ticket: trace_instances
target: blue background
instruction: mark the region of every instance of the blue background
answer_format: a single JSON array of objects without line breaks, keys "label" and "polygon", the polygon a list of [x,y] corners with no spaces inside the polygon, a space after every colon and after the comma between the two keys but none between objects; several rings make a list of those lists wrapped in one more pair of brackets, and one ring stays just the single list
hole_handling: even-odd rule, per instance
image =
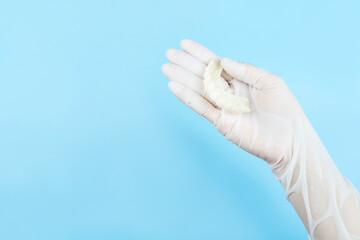
[{"label": "blue background", "polygon": [[188,239],[307,239],[307,233],[292,207],[286,200],[284,191],[279,182],[274,179],[267,165],[224,139],[209,122],[184,105],[168,90],[166,77],[161,73],[161,65],[166,62],[165,54],[166,48],[177,47],[181,38],[191,38],[203,44],[219,55],[253,63],[283,77],[298,99],[340,170],[360,189],[360,154],[359,150],[360,120],[360,62],[359,1],[192,1],[38,1],[0,0],[0,239],[88,239],[181,240]]}]

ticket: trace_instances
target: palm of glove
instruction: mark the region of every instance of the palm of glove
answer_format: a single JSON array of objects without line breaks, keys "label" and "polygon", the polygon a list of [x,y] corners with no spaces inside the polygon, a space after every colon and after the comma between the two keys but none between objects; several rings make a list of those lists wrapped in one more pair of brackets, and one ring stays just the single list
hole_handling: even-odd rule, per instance
[{"label": "palm of glove", "polygon": [[281,78],[271,73],[264,71],[257,76],[254,76],[254,81],[257,85],[249,85],[240,80],[234,79],[229,81],[229,90],[235,95],[249,97],[250,105],[253,111],[247,114],[233,114],[221,110],[218,117],[214,119],[214,124],[219,131],[229,140],[250,153],[272,164],[281,162],[284,165],[292,154],[293,129],[294,128],[296,117],[304,115],[302,109],[293,95]]},{"label": "palm of glove", "polygon": [[263,159],[271,164],[280,163],[284,166],[292,153],[293,127],[297,117],[304,117],[304,112],[294,96],[281,78],[267,71],[250,64],[236,61],[226,58],[221,59],[221,63],[224,69],[222,81],[225,89],[235,95],[249,98],[250,106],[254,111],[246,114],[234,114],[218,109],[205,92],[203,85],[203,73],[208,63],[214,58],[219,57],[198,43],[185,38],[180,44],[185,52],[175,49],[168,49],[167,56],[172,63],[163,64],[162,69],[165,75],[170,79],[169,88],[180,100],[213,123],[220,132],[230,141],[252,154]]}]

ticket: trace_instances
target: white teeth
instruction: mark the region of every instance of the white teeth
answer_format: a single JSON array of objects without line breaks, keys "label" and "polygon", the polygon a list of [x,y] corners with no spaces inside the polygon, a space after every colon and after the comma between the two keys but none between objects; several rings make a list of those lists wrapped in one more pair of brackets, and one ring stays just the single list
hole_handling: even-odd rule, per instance
[{"label": "white teeth", "polygon": [[204,87],[210,99],[220,108],[232,113],[236,114],[243,113],[247,113],[252,111],[249,106],[249,102],[248,98],[236,96],[229,93],[224,90],[221,86],[220,78],[222,69],[219,59],[213,59],[205,70],[204,77]]}]

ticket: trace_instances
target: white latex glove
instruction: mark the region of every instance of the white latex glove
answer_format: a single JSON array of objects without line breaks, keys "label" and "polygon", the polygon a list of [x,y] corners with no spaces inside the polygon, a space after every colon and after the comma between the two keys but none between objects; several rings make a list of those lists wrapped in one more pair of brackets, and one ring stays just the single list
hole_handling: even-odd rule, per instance
[{"label": "white latex glove", "polygon": [[170,49],[165,53],[171,63],[167,63],[162,66],[163,73],[170,79],[169,88],[181,101],[206,118],[229,140],[248,152],[268,162],[276,178],[280,180],[286,191],[286,197],[293,205],[308,231],[310,239],[360,239],[360,196],[355,187],[339,172],[315,131],[307,119],[300,105],[292,93],[280,77],[248,63],[240,62],[222,57],[221,62],[224,72],[222,73],[224,88],[235,95],[249,98],[250,106],[254,111],[246,114],[233,114],[216,108],[214,103],[210,101],[203,88],[203,73],[208,63],[214,58],[219,58],[218,56],[200,44],[190,39],[184,39],[179,44],[184,51],[176,49]]},{"label": "white latex glove", "polygon": [[305,116],[302,108],[284,82],[280,77],[273,74],[248,63],[239,62],[226,58],[221,58],[221,64],[225,72],[223,73],[224,84],[229,92],[235,95],[249,98],[250,106],[254,111],[246,114],[233,114],[217,109],[207,96],[204,90],[203,81],[203,73],[208,63],[214,58],[220,58],[201,44],[189,39],[180,41],[180,45],[184,51],[176,49],[170,49],[166,52],[166,56],[172,63],[164,64],[162,68],[164,74],[170,79],[169,88],[179,99],[198,113],[206,118],[215,125],[218,130],[229,140],[248,152],[261,158],[268,162],[273,164],[279,161],[287,161],[292,151],[291,145],[292,137],[292,125],[298,116]]}]

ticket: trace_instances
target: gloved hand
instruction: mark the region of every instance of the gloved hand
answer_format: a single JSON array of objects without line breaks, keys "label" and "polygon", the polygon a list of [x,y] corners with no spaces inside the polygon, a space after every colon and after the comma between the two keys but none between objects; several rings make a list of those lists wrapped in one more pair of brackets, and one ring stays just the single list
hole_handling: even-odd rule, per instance
[{"label": "gloved hand", "polygon": [[167,63],[162,66],[162,71],[170,79],[169,88],[179,99],[198,113],[208,119],[226,138],[245,150],[263,159],[268,162],[275,176],[281,183],[285,189],[287,198],[292,204],[307,229],[310,239],[360,239],[360,195],[356,188],[340,173],[306,116],[299,103],[281,78],[267,71],[247,63],[235,61],[227,58],[222,58],[221,63],[223,70],[221,81],[225,89],[235,95],[248,98],[253,111],[245,114],[233,114],[217,108],[204,91],[203,80],[204,71],[208,63],[214,58],[220,57],[198,43],[185,38],[180,44],[183,51],[175,49],[169,49],[166,54],[171,63]]},{"label": "gloved hand", "polygon": [[246,114],[233,114],[216,108],[205,92],[203,84],[203,73],[208,63],[214,58],[219,58],[217,55],[200,44],[190,39],[185,39],[180,42],[180,46],[184,51],[173,49],[167,50],[166,55],[171,63],[167,63],[162,66],[163,73],[170,79],[169,88],[180,100],[213,123],[220,132],[229,140],[250,153],[263,159],[276,168],[284,168],[292,152],[292,131],[294,123],[297,117],[306,117],[298,102],[283,80],[278,76],[248,63],[240,62],[226,58],[221,58],[221,64],[223,68],[222,79],[225,89],[235,95],[249,98],[250,106],[254,111]]}]

